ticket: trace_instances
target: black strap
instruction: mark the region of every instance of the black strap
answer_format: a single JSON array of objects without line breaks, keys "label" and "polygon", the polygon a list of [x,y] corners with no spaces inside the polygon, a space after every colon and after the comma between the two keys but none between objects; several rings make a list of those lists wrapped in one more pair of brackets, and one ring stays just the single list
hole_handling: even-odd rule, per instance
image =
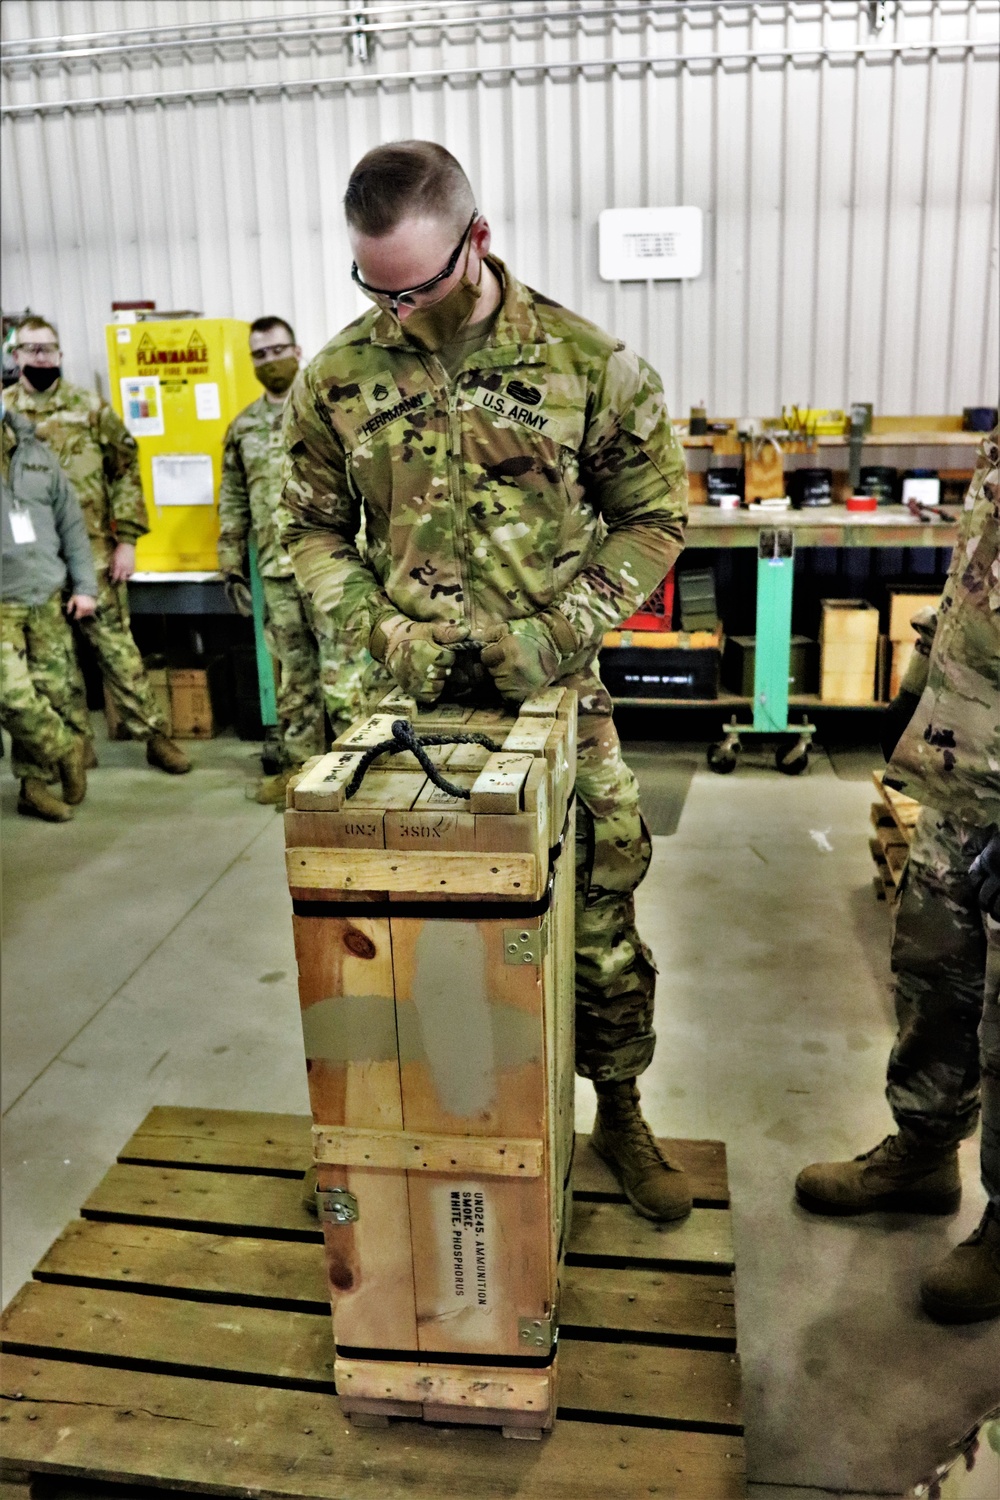
[{"label": "black strap", "polygon": [[482,733],[449,733],[418,736],[409,722],[398,718],[391,725],[392,737],[366,749],[346,789],[345,796],[349,799],[358,791],[371,764],[381,755],[411,751],[430,780],[440,789],[452,797],[469,801],[471,794],[470,789],[462,788],[447,780],[429,758],[424,747],[458,744],[480,744],[493,753],[503,748]]}]

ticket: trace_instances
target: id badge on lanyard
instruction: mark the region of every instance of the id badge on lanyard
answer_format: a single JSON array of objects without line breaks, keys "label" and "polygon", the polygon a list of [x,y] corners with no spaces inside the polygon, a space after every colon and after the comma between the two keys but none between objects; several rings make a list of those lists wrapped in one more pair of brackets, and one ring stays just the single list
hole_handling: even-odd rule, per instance
[{"label": "id badge on lanyard", "polygon": [[22,545],[36,542],[37,538],[30,513],[26,509],[13,507],[10,512],[10,521],[12,534],[15,544]]}]

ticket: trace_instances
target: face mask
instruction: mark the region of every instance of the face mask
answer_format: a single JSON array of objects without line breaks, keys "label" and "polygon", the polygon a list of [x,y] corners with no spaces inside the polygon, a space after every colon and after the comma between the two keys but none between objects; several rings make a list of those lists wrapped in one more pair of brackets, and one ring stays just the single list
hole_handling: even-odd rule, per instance
[{"label": "face mask", "polygon": [[22,372],[29,384],[39,393],[47,391],[61,376],[61,366],[47,367],[25,366]]},{"label": "face mask", "polygon": [[480,285],[472,284],[465,272],[458,283],[440,300],[426,307],[416,308],[401,324],[406,337],[418,343],[429,352],[434,352],[453,342],[469,322],[481,294],[482,271],[480,271]]},{"label": "face mask", "polygon": [[268,361],[255,367],[255,376],[268,392],[274,395],[283,395],[292,385],[298,371],[299,365],[295,355]]}]

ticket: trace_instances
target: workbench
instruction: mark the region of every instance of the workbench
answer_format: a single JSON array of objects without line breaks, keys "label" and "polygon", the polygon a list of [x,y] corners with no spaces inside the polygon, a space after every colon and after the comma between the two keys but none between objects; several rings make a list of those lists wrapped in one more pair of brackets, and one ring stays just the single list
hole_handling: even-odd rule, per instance
[{"label": "workbench", "polygon": [[[957,537],[957,523],[943,518],[922,523],[901,505],[884,506],[873,512],[850,512],[842,504],[798,510],[723,510],[703,504],[691,508],[685,539],[686,549],[754,549],[759,559],[756,630],[757,658],[765,672],[773,662],[786,684],[792,613],[792,575],[795,551],[806,548],[951,548]],[[616,706],[636,708],[732,708],[758,706],[755,699],[721,691],[716,699],[616,697]],[[787,708],[859,708],[857,704],[822,702],[817,694],[804,694],[786,698],[786,715],[771,714],[771,726],[776,732],[787,726]],[[777,533],[791,534],[791,550],[782,558],[761,559],[762,546]],[[788,565],[778,593],[761,588],[772,580],[771,570],[760,571],[772,561]],[[773,690],[768,701],[775,707]]]}]

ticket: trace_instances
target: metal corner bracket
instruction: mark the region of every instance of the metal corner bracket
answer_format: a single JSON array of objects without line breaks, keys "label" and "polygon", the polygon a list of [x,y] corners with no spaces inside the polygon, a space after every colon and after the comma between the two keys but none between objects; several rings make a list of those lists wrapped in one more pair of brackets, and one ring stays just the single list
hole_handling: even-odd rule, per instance
[{"label": "metal corner bracket", "polygon": [[502,932],[503,948],[504,965],[522,966],[527,965],[540,966],[544,960],[548,945],[548,921],[546,916],[541,919],[537,928],[522,926],[504,927]]},{"label": "metal corner bracket", "polygon": [[322,1223],[342,1224],[357,1222],[360,1216],[357,1198],[345,1188],[338,1187],[329,1189],[317,1188],[318,1215]]}]

